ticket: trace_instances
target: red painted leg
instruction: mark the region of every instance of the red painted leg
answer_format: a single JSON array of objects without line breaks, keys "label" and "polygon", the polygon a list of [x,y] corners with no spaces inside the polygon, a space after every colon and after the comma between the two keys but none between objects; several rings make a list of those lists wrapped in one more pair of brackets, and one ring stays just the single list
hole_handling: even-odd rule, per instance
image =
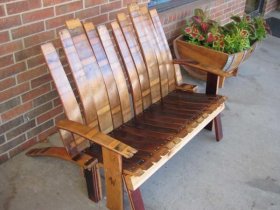
[{"label": "red painted leg", "polygon": [[219,141],[223,138],[223,133],[221,119],[220,113],[214,120],[215,130],[216,140]]},{"label": "red painted leg", "polygon": [[133,191],[128,189],[125,179],[125,177],[123,177],[123,181],[129,197],[130,203],[132,210],[145,210],[144,204],[141,193],[140,188],[137,189]]},{"label": "red painted leg", "polygon": [[[206,90],[206,94],[212,95],[216,95],[218,91],[219,77],[219,76],[209,73],[208,72],[207,77]],[[204,128],[210,131],[212,131],[214,122],[212,121]]]},{"label": "red painted leg", "polygon": [[137,190],[133,191],[128,190],[128,193],[132,209],[135,210],[145,210],[145,209],[141,193],[140,189],[138,188]]}]

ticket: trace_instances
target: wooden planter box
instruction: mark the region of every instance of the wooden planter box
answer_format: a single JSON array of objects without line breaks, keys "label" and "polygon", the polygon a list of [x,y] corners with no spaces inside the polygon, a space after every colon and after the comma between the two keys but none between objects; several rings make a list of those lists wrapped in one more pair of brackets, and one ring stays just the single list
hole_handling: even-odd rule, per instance
[{"label": "wooden planter box", "polygon": [[[175,54],[178,59],[182,59],[186,58],[191,59],[198,61],[202,64],[219,69],[222,71],[231,72],[234,77],[237,73],[239,65],[243,62],[248,59],[255,49],[257,44],[257,42],[252,45],[248,50],[241,52],[233,54],[228,54],[221,52],[208,48],[201,46],[195,45],[187,42],[183,40],[183,36],[181,35],[175,39],[173,43],[174,49]],[[202,80],[206,80],[206,73],[199,70],[195,68],[189,67],[183,67],[190,75],[194,77]],[[223,78],[219,86],[221,87],[223,82]]]}]

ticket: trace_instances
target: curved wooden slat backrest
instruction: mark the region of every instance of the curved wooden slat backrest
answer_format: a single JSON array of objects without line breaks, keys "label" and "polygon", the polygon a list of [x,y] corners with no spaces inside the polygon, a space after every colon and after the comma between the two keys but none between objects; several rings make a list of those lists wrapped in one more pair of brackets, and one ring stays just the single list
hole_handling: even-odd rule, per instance
[{"label": "curved wooden slat backrest", "polygon": [[138,75],[141,87],[141,91],[143,104],[144,109],[148,108],[151,105],[152,101],[151,93],[149,76],[147,71],[146,68],[144,60],[142,56],[140,47],[139,47],[138,43],[132,24],[129,19],[127,19],[126,15],[123,13],[117,14],[117,18],[129,49],[135,65]]},{"label": "curved wooden slat backrest", "polygon": [[143,108],[142,95],[141,97],[142,90],[139,79],[138,75],[137,70],[134,64],[133,59],[131,55],[127,45],[125,41],[125,39],[121,31],[119,24],[115,21],[111,23],[112,30],[119,50],[119,51],[124,62],[125,67],[128,77],[129,81],[131,85],[133,101],[134,111],[135,115],[137,115],[143,112]]},{"label": "curved wooden slat backrest", "polygon": [[[148,30],[146,30],[146,31],[154,41],[152,46],[155,46],[157,59],[158,59],[159,66],[161,78],[161,82],[163,82],[162,75],[162,74],[167,74],[168,82],[168,91],[170,92],[174,90],[176,86],[175,75],[174,65],[168,56],[168,53],[162,39],[161,38],[160,34],[156,31],[155,26],[153,23],[147,7],[148,6],[141,6],[140,8],[140,12],[143,17],[144,25]],[[165,79],[165,75],[163,76]]]},{"label": "curved wooden slat backrest", "polygon": [[81,104],[84,110],[85,114],[84,119],[85,117],[86,124],[90,126],[91,127],[97,127],[98,125],[97,116],[95,107],[94,98],[92,93],[93,91],[93,87],[90,83],[86,81],[86,75],[83,69],[83,66],[79,58],[69,31],[65,29],[59,32],[60,39],[70,67],[74,80],[76,86],[81,100]]},{"label": "curved wooden slat backrest", "polygon": [[[116,128],[120,126],[123,122],[122,112],[121,108],[120,99],[115,79],[114,78],[112,70],[106,55],[99,38],[96,30],[88,25],[87,27],[87,24],[85,29],[92,49],[95,55],[98,64],[100,69],[107,89],[109,100],[113,122],[114,128]],[[84,30],[83,27],[82,30]]]},{"label": "curved wooden slat backrest", "polygon": [[[114,56],[113,52],[110,56],[106,55],[107,51],[112,51],[109,45],[108,49],[104,49],[101,42],[101,38],[102,36],[98,36],[98,31],[92,23],[85,23],[84,26],[86,33],[92,48],[95,54],[97,61],[102,72],[104,77],[111,77],[111,83],[115,83],[114,86],[111,84],[112,87],[116,87],[117,94],[108,94],[110,101],[115,101],[113,102],[117,105],[114,107],[111,106],[111,109],[114,121],[114,128],[118,127],[124,122],[126,122],[132,118],[128,90],[126,84],[125,78],[120,65]],[[110,92],[108,89],[107,87],[108,92]],[[105,38],[105,34],[103,35]]]},{"label": "curved wooden slat backrest", "polygon": [[[76,122],[83,123],[82,115],[79,106],[67,77],[65,73],[62,65],[59,59],[59,57],[54,47],[50,42],[41,46],[42,52],[49,69],[55,85],[63,105],[65,114],[68,119]],[[64,145],[68,153],[72,158],[76,156],[89,145],[88,141],[84,139],[78,138],[70,133],[66,131],[60,130],[61,137]]]},{"label": "curved wooden slat backrest", "polygon": [[[153,59],[156,59],[159,71],[160,80],[161,88],[161,93],[162,97],[164,97],[168,94],[169,90],[169,77],[168,77],[166,65],[161,54],[160,47],[160,45],[157,39],[157,35],[152,22],[148,15],[143,14],[144,11],[142,12],[137,4],[134,6],[132,5],[128,8],[130,8],[130,14],[132,18],[132,22],[134,22],[136,16],[139,21],[141,21],[140,25],[139,27],[139,22],[135,28],[136,31],[140,29],[142,27],[141,33],[145,33],[148,39],[150,44],[149,46],[151,51],[155,52],[154,53]],[[173,86],[175,82],[175,79],[173,76]]]},{"label": "curved wooden slat backrest", "polygon": [[[74,46],[76,50],[74,53],[78,56],[81,64],[86,75],[84,83],[89,83],[92,87],[93,92],[87,92],[84,90],[85,94],[89,94],[93,95],[95,103],[91,105],[96,108],[100,130],[105,133],[107,133],[113,130],[113,125],[110,107],[107,90],[103,78],[102,73],[101,73],[95,57],[92,50],[82,26],[79,20],[68,20],[66,24],[73,41]],[[77,68],[74,62],[71,68],[74,79],[80,76],[75,74],[76,71],[72,68]],[[88,109],[89,110],[84,110],[86,115],[92,111]],[[83,88],[83,84],[79,84],[81,85],[76,88]],[[67,61],[71,62],[71,57],[69,57]],[[85,97],[85,101],[89,97]]]},{"label": "curved wooden slat backrest", "polygon": [[153,48],[147,35],[144,29],[144,26],[142,22],[142,17],[139,11],[137,8],[139,9],[137,4],[131,4],[129,7],[129,11],[132,22],[135,30],[135,34],[136,34],[144,57],[148,73],[150,81],[152,103],[158,102],[161,98],[161,92],[166,92],[165,91],[163,87],[163,91],[161,91],[161,88],[159,71],[157,59]]},{"label": "curved wooden slat backrest", "polygon": [[119,94],[121,105],[123,116],[123,121],[125,122],[129,121],[132,117],[131,107],[130,100],[127,83],[125,77],[123,69],[119,60],[118,56],[111,38],[109,33],[105,25],[99,25],[97,28],[103,47],[105,51],[111,67],[115,79]]},{"label": "curved wooden slat backrest", "polygon": [[165,34],[156,9],[153,9],[149,11],[150,16],[154,25],[154,27],[157,33],[157,37],[160,44],[160,45],[164,47],[165,51],[162,51],[164,60],[169,64],[170,72],[168,68],[168,71],[169,76],[170,78],[173,70],[175,73],[175,77],[177,85],[183,84],[182,83],[182,77],[179,65],[177,64],[172,64],[172,56]]}]

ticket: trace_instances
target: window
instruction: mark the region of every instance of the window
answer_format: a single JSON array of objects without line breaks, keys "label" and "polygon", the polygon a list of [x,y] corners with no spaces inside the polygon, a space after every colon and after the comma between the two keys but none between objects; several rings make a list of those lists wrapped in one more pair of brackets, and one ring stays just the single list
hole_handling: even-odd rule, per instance
[{"label": "window", "polygon": [[198,0],[150,0],[150,2],[148,4],[149,7],[151,8],[155,8],[159,11],[158,12],[166,11],[166,10],[181,6],[182,5],[196,1]]},{"label": "window", "polygon": [[264,2],[264,0],[247,0],[246,2],[245,11],[247,14],[256,15],[263,12]]},{"label": "window", "polygon": [[171,1],[172,0],[151,0],[148,4],[149,7],[152,7],[159,4],[164,3]]}]

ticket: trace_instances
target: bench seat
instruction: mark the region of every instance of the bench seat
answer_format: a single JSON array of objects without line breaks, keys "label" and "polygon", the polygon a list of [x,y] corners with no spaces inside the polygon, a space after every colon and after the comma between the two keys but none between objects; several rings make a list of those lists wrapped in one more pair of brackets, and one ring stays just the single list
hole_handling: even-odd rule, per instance
[{"label": "bench seat", "polygon": [[[189,136],[193,136],[206,126],[215,116],[223,110],[224,106],[225,97],[217,95],[217,96],[179,91],[177,91],[173,94],[171,93],[161,102],[154,104],[141,114],[109,133],[110,136],[138,150],[138,151],[131,159],[123,159],[123,165],[124,173],[130,178],[140,177],[147,173],[150,174],[151,168],[161,164],[163,160],[167,161],[171,154],[175,154],[179,147],[183,146],[190,140]],[[87,151],[91,154],[95,154],[99,153],[98,157],[101,164],[102,160],[101,150],[96,148],[92,148],[92,151]],[[134,186],[132,180],[130,187],[133,191],[142,184],[139,183]],[[178,103],[177,107],[182,105],[181,109],[173,106],[174,103]]]}]

